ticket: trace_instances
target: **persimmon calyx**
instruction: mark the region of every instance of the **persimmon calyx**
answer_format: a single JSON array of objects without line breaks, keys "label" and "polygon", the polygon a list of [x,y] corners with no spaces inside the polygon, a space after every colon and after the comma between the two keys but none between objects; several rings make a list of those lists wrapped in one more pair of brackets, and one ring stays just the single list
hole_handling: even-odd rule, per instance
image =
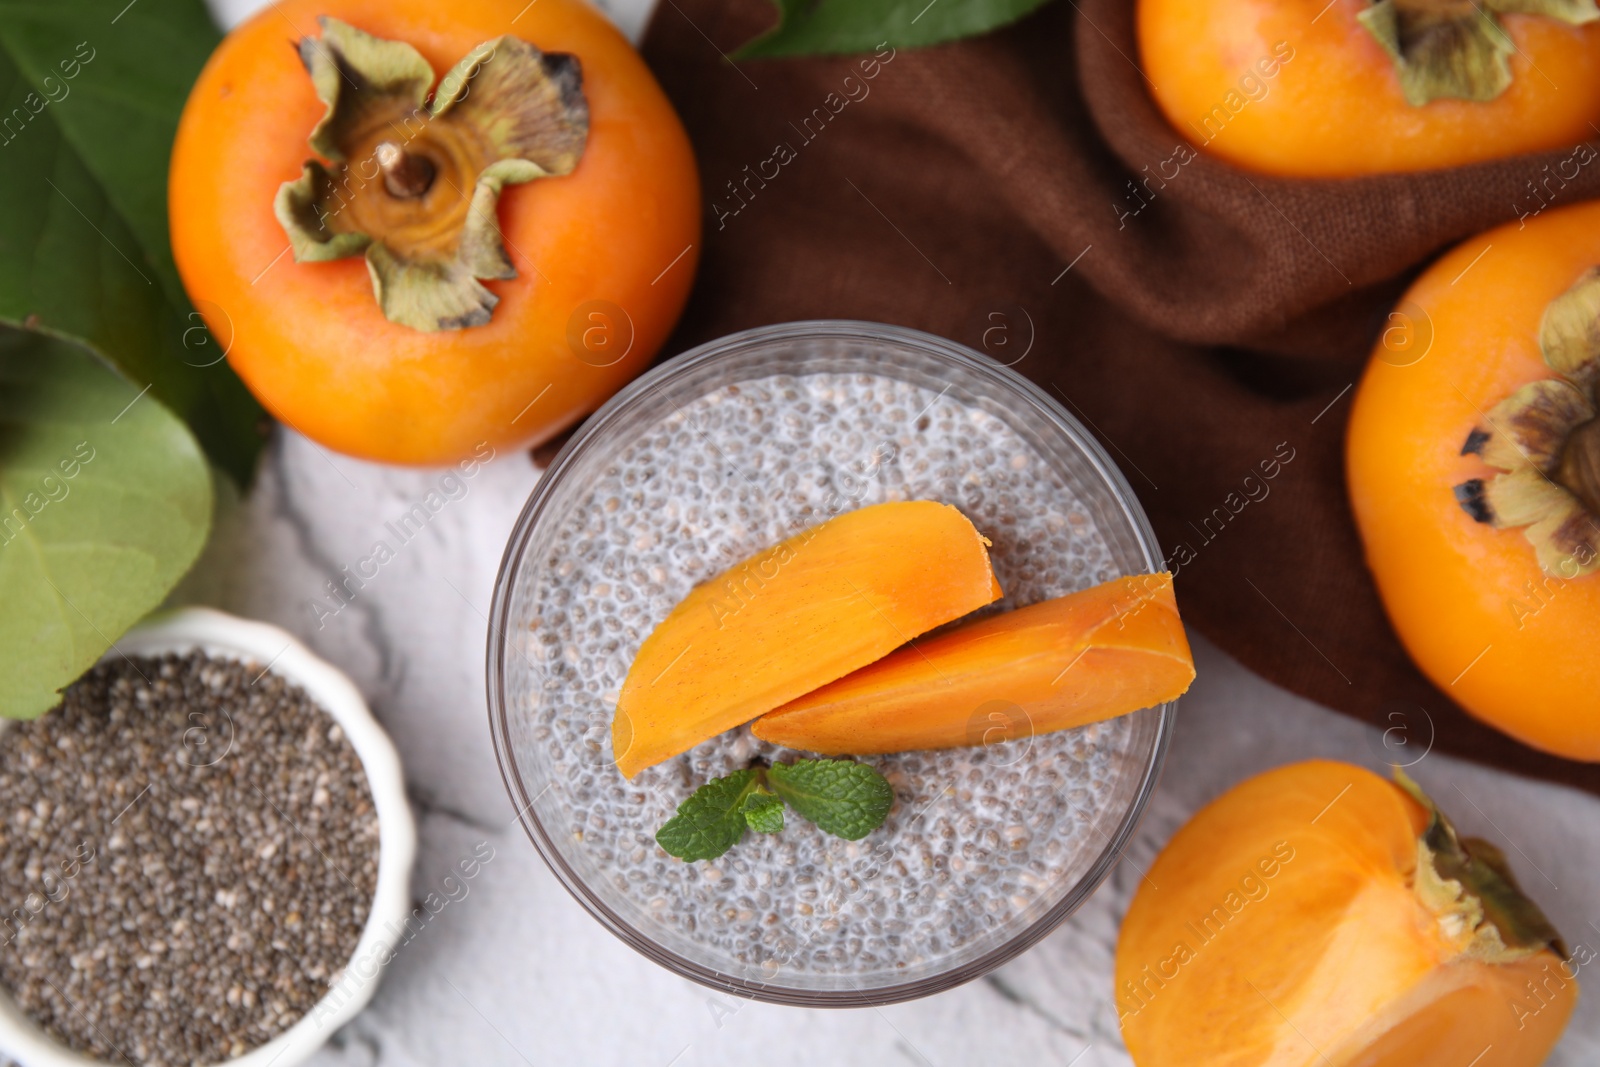
[{"label": "persimmon calyx", "polygon": [[1508,59],[1515,48],[1498,15],[1512,13],[1541,15],[1576,25],[1600,19],[1595,0],[1379,0],[1358,13],[1357,19],[1391,56],[1407,103],[1418,107],[1438,98],[1452,98],[1482,102],[1497,98],[1512,82]]},{"label": "persimmon calyx", "polygon": [[1491,963],[1510,963],[1552,947],[1564,958],[1568,955],[1559,933],[1537,905],[1522,892],[1500,848],[1479,838],[1462,838],[1429,796],[1402,769],[1394,768],[1395,782],[1424,808],[1430,820],[1417,841],[1417,865],[1412,887],[1421,901],[1437,918],[1441,931],[1460,955]]},{"label": "persimmon calyx", "polygon": [[1528,383],[1494,406],[1486,416],[1487,427],[1474,427],[1462,448],[1462,455],[1475,454],[1504,473],[1463,482],[1454,489],[1458,502],[1475,520],[1501,528],[1523,528],[1546,575],[1569,579],[1600,569],[1600,384],[1600,266],[1586,271],[1573,286],[1547,306],[1541,322],[1540,345],[1545,363],[1560,376]]},{"label": "persimmon calyx", "polygon": [[321,157],[307,162],[300,177],[281,185],[273,206],[298,262],[320,262],[364,254],[378,304],[388,320],[425,332],[486,325],[499,298],[479,280],[516,278],[498,223],[496,204],[505,185],[573,172],[587,142],[589,118],[578,58],[564,53],[546,53],[515,37],[503,36],[477,45],[434,85],[434,71],[422,55],[408,43],[381,39],[331,17],[322,17],[320,38],[302,38],[298,51],[326,111],[309,136],[309,145]]}]

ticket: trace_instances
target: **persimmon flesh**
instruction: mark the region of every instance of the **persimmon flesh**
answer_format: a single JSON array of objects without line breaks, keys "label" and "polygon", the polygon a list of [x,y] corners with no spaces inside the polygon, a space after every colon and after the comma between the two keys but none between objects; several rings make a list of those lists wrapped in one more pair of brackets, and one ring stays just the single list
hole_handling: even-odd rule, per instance
[{"label": "persimmon flesh", "polygon": [[[1420,105],[1408,101],[1395,60],[1358,16],[1377,6],[1366,0],[1138,0],[1137,25],[1141,62],[1157,104],[1184,141],[1250,171],[1292,177],[1341,177],[1453,167],[1535,151],[1578,146],[1594,137],[1593,124],[1600,124],[1600,22],[1574,25],[1543,15],[1501,14],[1481,38],[1499,49],[1510,82],[1491,99],[1436,98]],[[1417,7],[1447,9],[1486,19],[1482,6],[1443,0],[1409,0]]]},{"label": "persimmon flesh", "polygon": [[[269,411],[292,428],[337,451],[376,460],[420,464],[454,462],[486,446],[498,449],[540,443],[585,415],[645,366],[665,339],[687,297],[698,254],[700,215],[696,166],[682,125],[640,57],[599,11],[577,0],[479,0],[450,6],[409,0],[281,0],[230,32],[209,61],[185,106],[172,158],[168,194],[173,250],[185,287],[232,365]],[[465,328],[419,329],[387,318],[375,295],[372,267],[359,256],[300,263],[274,207],[281,187],[300,178],[307,159],[329,158],[307,142],[328,109],[307,71],[308,61],[328,58],[325,17],[375,37],[412,46],[438,79],[481,46],[508,37],[578,67],[587,110],[587,136],[573,168],[504,187],[489,219],[470,201],[474,191],[442,161],[409,187],[402,169],[398,189],[418,233],[446,244],[437,231],[468,216],[501,235],[511,277],[479,274],[493,311],[459,316]],[[391,120],[364,141],[353,168],[393,150],[414,128]],[[485,79],[464,87],[458,111],[486,102]],[[382,197],[382,185],[367,181],[358,192],[369,201]],[[339,227],[358,213],[321,212]],[[474,138],[456,133],[450,143],[473,148]],[[334,86],[365,84],[333,74]]]},{"label": "persimmon flesh", "polygon": [[1175,602],[1170,574],[1123,576],[1082,591],[963,625],[907,647],[791,701],[754,721],[751,728],[756,737],[795,749],[829,755],[872,754],[995,743],[1096,722],[1175,699],[1187,689],[1196,672]]},{"label": "persimmon flesh", "polygon": [[1392,316],[1357,390],[1347,433],[1347,475],[1350,498],[1369,564],[1390,620],[1413,660],[1442,691],[1474,715],[1528,744],[1573,759],[1600,761],[1600,659],[1592,652],[1600,638],[1600,573],[1580,573],[1593,560],[1575,556],[1572,567],[1547,574],[1527,533],[1477,522],[1456,497],[1463,484],[1495,477],[1498,470],[1468,448],[1476,431],[1506,424],[1495,412],[1498,404],[1527,386],[1557,377],[1541,352],[1541,325],[1548,307],[1600,260],[1600,204],[1589,203],[1553,211],[1473,237],[1442,257],[1418,279]]},{"label": "persimmon flesh", "polygon": [[991,603],[1003,594],[989,563],[987,542],[957,508],[931,501],[881,503],[842,514],[803,531],[695,587],[644,640],[623,684],[613,722],[613,753],[618,768],[627,778],[881,657],[913,637]]},{"label": "persimmon flesh", "polygon": [[1558,1040],[1578,999],[1575,971],[1547,920],[1519,891],[1498,849],[1486,842],[1460,838],[1427,802],[1359,767],[1329,760],[1285,766],[1245,781],[1205,807],[1172,838],[1139,885],[1120,930],[1115,967],[1116,997],[1123,1037],[1138,1067],[1537,1067]]}]

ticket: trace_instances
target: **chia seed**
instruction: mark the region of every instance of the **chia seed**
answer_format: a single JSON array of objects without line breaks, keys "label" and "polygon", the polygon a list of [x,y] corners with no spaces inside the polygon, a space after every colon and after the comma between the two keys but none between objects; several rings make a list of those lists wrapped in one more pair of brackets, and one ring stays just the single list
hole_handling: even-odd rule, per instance
[{"label": "chia seed", "polygon": [[105,661],[66,690],[60,708],[0,733],[0,982],[29,1018],[65,1045],[103,1060],[163,1067],[224,1061],[267,1042],[306,1014],[325,993],[355,952],[375,891],[379,848],[376,810],[359,757],[339,726],[300,688],[256,666],[196,653]]}]

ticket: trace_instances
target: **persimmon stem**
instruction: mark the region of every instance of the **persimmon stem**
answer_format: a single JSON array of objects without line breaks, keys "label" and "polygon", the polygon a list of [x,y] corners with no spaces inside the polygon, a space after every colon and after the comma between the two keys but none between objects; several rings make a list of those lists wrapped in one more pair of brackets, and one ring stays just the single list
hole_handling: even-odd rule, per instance
[{"label": "persimmon stem", "polygon": [[401,146],[393,142],[385,141],[376,146],[375,156],[383,176],[386,190],[393,196],[400,199],[413,199],[423,196],[431,186],[436,175],[436,166],[427,157],[406,152]]},{"label": "persimmon stem", "polygon": [[1576,496],[1591,516],[1600,517],[1600,419],[1592,419],[1575,429],[1564,446],[1559,464],[1553,479]]},{"label": "persimmon stem", "polygon": [[[298,177],[279,186],[272,209],[290,242],[297,262],[324,262],[363,256],[378,304],[386,320],[420,332],[453,331],[487,324],[500,297],[482,282],[517,278],[498,220],[498,199],[506,186],[573,172],[588,139],[589,118],[579,59],[566,53],[548,53],[507,34],[475,46],[442,78],[410,43],[376,37],[336,18],[321,17],[322,37],[300,41],[299,55],[325,111],[307,137],[311,155]],[[341,215],[349,191],[358,193],[359,210]]]}]

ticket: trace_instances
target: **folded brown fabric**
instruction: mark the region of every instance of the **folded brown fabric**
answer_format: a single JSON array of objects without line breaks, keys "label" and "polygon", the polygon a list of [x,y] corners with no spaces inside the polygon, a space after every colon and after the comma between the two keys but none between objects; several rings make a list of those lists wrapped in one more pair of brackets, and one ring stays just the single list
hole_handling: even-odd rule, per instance
[{"label": "folded brown fabric", "polygon": [[[643,49],[685,121],[698,153],[708,203],[700,281],[668,354],[744,327],[813,317],[869,319],[924,329],[984,350],[1044,386],[1099,436],[1139,494],[1168,553],[1185,619],[1228,652],[1274,683],[1385,728],[1405,723],[1412,743],[1442,750],[1600,793],[1600,769],[1527,749],[1469,717],[1414,669],[1389,626],[1365,567],[1344,491],[1342,449],[1352,390],[1387,314],[1418,267],[1452,243],[1516,217],[1528,181],[1573,149],[1446,171],[1334,181],[1281,180],[1245,173],[1201,154],[1163,118],[1146,92],[1128,0],[1058,0],[1016,25],[986,37],[923,50],[732,63],[726,55],[774,19],[767,0],[662,0]],[[1586,169],[1559,194],[1567,202],[1600,193],[1600,170]]]}]

